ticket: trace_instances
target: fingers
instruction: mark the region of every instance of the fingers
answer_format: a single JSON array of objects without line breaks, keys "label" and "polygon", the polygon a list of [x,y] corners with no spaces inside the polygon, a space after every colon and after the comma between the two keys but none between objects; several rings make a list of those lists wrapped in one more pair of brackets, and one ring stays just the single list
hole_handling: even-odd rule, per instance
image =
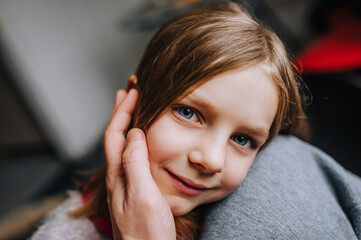
[{"label": "fingers", "polygon": [[125,90],[121,89],[122,90],[118,90],[116,94],[114,105],[111,117],[112,118],[114,114],[117,111],[115,111],[119,105],[125,98],[127,96],[127,92]]},{"label": "fingers", "polygon": [[[175,225],[171,209],[151,176],[148,158],[148,150],[145,135],[142,130],[135,128],[129,131],[126,138],[127,143],[121,160],[122,166],[117,169],[122,169],[123,176],[118,176],[119,181],[115,181],[114,186],[110,188],[107,182],[107,198],[112,225],[113,235],[113,239],[176,239]],[[133,219],[135,221],[128,221]]]},{"label": "fingers", "polygon": [[137,101],[138,94],[137,90],[133,89],[131,89],[125,98],[116,108],[111,120],[107,129],[107,131],[115,131],[122,132],[124,133],[128,128],[131,118],[134,109]]},{"label": "fingers", "polygon": [[132,74],[134,75],[129,76],[127,84],[126,90],[120,89],[122,90],[118,90],[116,94],[115,101],[113,109],[112,115],[111,118],[115,112],[116,109],[119,105],[125,98],[127,96],[127,92],[129,92],[132,88],[137,89],[136,87],[137,83],[137,79],[136,75]]},{"label": "fingers", "polygon": [[120,180],[121,172],[121,159],[125,146],[125,137],[124,135],[127,130],[130,123],[132,114],[136,104],[138,94],[136,90],[132,89],[125,98],[121,93],[119,99],[124,98],[116,109],[111,120],[107,129],[104,135],[104,146],[105,160],[107,167],[107,181],[108,187],[112,188],[115,182]]},{"label": "fingers", "polygon": [[154,181],[151,175],[150,170],[148,158],[148,150],[146,142],[145,136],[142,130],[134,128],[128,132],[127,137],[127,145],[122,158],[122,165],[125,177],[127,191],[132,191],[138,193],[143,192],[149,188],[149,183]]}]

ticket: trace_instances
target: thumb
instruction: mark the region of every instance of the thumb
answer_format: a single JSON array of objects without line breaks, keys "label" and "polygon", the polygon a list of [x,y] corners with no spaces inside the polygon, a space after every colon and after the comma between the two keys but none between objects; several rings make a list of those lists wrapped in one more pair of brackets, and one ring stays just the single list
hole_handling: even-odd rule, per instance
[{"label": "thumb", "polygon": [[128,132],[127,137],[127,145],[122,158],[122,162],[125,178],[126,184],[128,191],[136,191],[140,190],[144,191],[147,187],[150,181],[154,181],[151,175],[150,168],[148,158],[148,150],[146,141],[145,136],[143,131],[137,128],[133,128]]}]

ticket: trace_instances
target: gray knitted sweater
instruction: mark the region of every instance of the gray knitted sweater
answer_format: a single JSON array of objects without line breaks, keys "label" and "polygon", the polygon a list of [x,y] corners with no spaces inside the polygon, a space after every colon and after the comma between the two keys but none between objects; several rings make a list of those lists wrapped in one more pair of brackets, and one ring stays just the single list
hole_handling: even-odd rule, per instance
[{"label": "gray knitted sweater", "polygon": [[213,205],[205,220],[203,239],[241,239],[245,240],[264,239],[277,239],[288,240],[293,239],[342,240],[361,239],[361,178],[347,171],[325,153],[314,147],[292,136],[278,136],[271,145],[259,154],[243,183],[230,196],[218,203]]}]

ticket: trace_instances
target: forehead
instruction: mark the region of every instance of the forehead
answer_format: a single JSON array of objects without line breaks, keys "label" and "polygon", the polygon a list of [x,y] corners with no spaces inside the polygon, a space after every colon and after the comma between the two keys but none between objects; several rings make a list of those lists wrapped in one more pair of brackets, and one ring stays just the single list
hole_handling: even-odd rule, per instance
[{"label": "forehead", "polygon": [[203,107],[207,110],[228,117],[231,121],[243,124],[250,124],[269,129],[272,123],[276,113],[278,105],[278,88],[261,63],[243,70],[237,70],[223,74],[208,81],[197,88],[184,98],[185,101],[190,101],[198,105]]}]

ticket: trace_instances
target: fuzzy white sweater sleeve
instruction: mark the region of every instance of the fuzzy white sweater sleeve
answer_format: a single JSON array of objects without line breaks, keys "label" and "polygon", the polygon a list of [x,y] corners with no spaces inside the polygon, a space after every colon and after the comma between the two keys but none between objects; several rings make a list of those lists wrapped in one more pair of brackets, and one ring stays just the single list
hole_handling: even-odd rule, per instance
[{"label": "fuzzy white sweater sleeve", "polygon": [[69,197],[61,204],[54,210],[48,214],[43,223],[34,234],[30,239],[33,240],[105,240],[107,239],[101,236],[89,219],[84,217],[82,218],[73,218],[68,216],[67,213],[78,208],[82,203],[82,199],[80,193],[75,191],[69,191],[68,193]]}]

